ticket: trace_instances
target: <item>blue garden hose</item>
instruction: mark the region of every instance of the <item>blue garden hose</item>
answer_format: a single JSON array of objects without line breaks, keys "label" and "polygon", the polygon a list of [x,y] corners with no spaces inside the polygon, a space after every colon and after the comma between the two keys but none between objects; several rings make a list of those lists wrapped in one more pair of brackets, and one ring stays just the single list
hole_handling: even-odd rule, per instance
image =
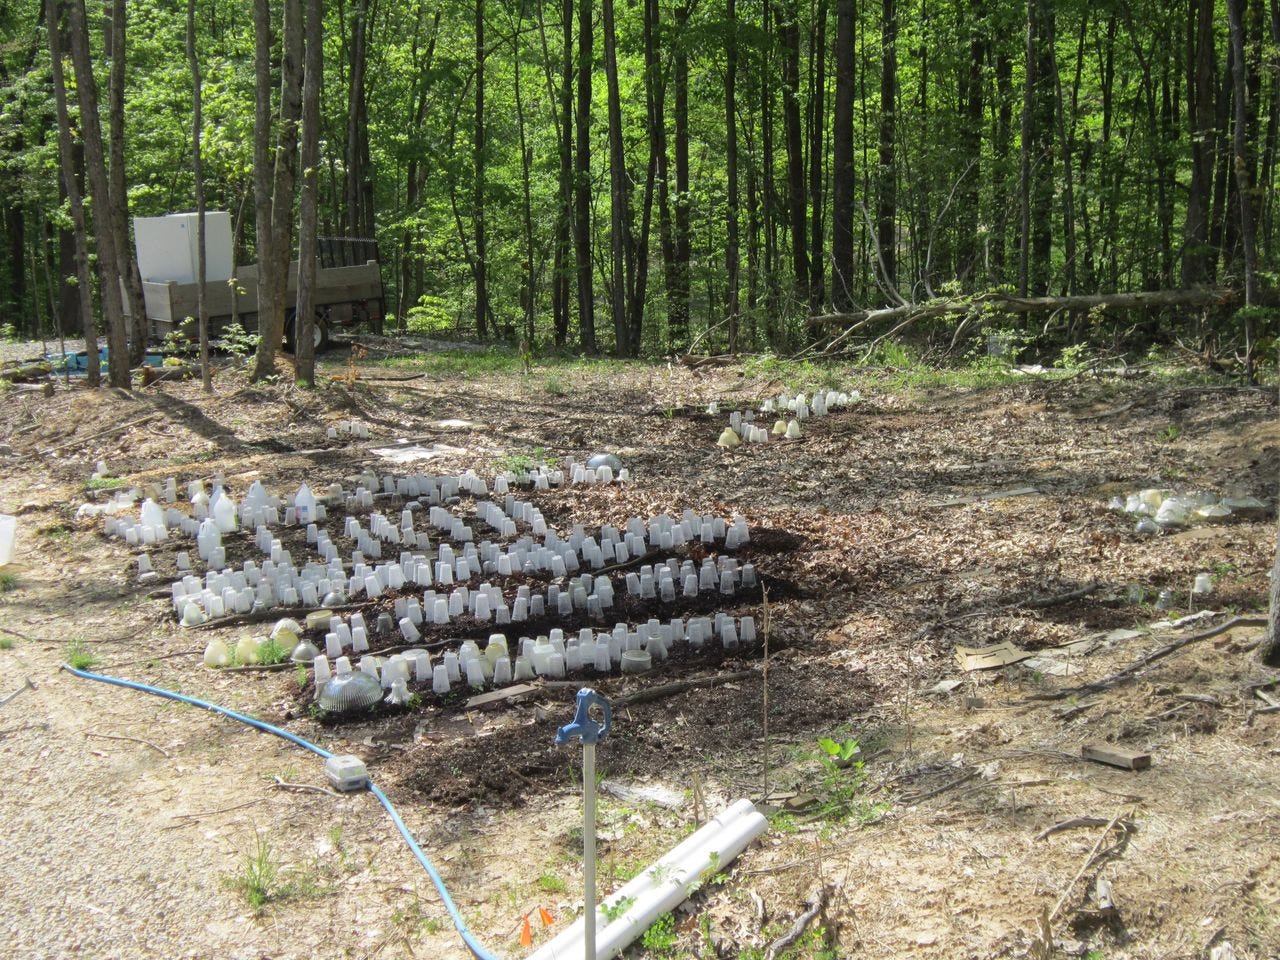
[{"label": "blue garden hose", "polygon": [[[215,704],[169,690],[141,683],[94,673],[63,664],[61,668],[76,676],[160,696],[218,713],[257,729],[288,741],[326,759],[334,756],[330,752],[279,727]],[[498,960],[497,956],[484,948],[475,938],[450,895],[441,876],[421,848],[387,796],[369,779],[368,790],[383,806],[413,854],[426,871],[439,894],[462,940],[476,960]]]}]

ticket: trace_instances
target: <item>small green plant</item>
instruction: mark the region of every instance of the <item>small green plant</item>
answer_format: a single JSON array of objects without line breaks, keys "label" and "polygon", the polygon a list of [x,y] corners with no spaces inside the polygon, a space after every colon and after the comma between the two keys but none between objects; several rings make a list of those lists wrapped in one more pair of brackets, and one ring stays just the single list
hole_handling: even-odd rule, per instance
[{"label": "small green plant", "polygon": [[308,677],[308,672],[304,663],[298,662],[295,667],[295,678],[299,689],[305,688]]},{"label": "small green plant", "polygon": [[566,396],[567,390],[559,376],[555,374],[551,374],[546,379],[544,386],[545,391],[552,396],[561,397]]},{"label": "small green plant", "polygon": [[78,670],[88,670],[99,662],[98,657],[91,652],[83,639],[78,638],[69,642],[64,651],[64,658],[69,665]]},{"label": "small green plant", "polygon": [[838,742],[830,738],[824,737],[817,741],[819,747],[825,755],[837,767],[843,768],[848,766],[861,755],[861,748],[858,740],[854,739]]},{"label": "small green plant", "polygon": [[7,636],[0,636],[0,650],[9,650],[13,648],[15,644],[14,638]]},{"label": "small green plant", "polygon": [[259,662],[263,665],[273,665],[283,663],[288,659],[289,653],[274,639],[268,639],[266,643],[262,644],[259,649]]},{"label": "small green plant", "polygon": [[18,579],[16,575],[10,572],[0,573],[0,593],[10,592],[16,590],[18,586]]},{"label": "small green plant", "polygon": [[106,476],[95,476],[90,478],[86,485],[88,490],[103,490],[116,489],[124,485],[125,481],[121,478]]},{"label": "small green plant", "polygon": [[546,893],[563,893],[567,888],[566,882],[557,874],[549,870],[544,870],[540,875],[537,881],[539,888]]},{"label": "small green plant", "polygon": [[664,956],[674,951],[678,938],[675,919],[671,913],[664,913],[655,919],[653,923],[645,932],[642,939],[642,945],[647,949],[655,952],[660,956]]},{"label": "small green plant", "polygon": [[255,914],[261,914],[267,903],[277,895],[278,869],[273,860],[270,846],[264,833],[256,832],[254,844],[243,856],[239,872],[227,878],[229,885],[243,895]]},{"label": "small green plant", "polygon": [[0,339],[7,340],[18,340],[17,326],[10,321],[0,325]]},{"label": "small green plant", "polygon": [[1160,433],[1160,438],[1167,443],[1175,441],[1181,436],[1183,432],[1181,427],[1175,424],[1171,424]]},{"label": "small green plant", "polygon": [[243,327],[233,324],[226,327],[223,331],[222,337],[216,341],[216,346],[230,355],[239,363],[243,363],[244,359],[256,351],[260,340],[260,335],[256,333],[251,333]]},{"label": "small green plant", "polygon": [[790,813],[781,812],[774,815],[770,820],[771,828],[776,832],[786,834],[792,834],[797,832],[798,826],[795,816]]},{"label": "small green plant", "polygon": [[602,909],[602,912],[607,922],[611,923],[623,915],[631,906],[635,902],[635,898],[631,897],[625,897],[615,903]]}]

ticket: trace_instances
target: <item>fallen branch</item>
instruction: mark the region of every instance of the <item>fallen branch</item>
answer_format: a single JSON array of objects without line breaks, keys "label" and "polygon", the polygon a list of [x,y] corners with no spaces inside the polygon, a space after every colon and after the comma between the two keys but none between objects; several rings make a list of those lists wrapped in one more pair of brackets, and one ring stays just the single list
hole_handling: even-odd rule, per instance
[{"label": "fallen branch", "polygon": [[85,731],[81,731],[85,736],[103,739],[132,742],[144,745],[158,752],[168,759],[171,755],[167,751],[153,742],[143,739],[121,735],[114,735]]},{"label": "fallen branch", "polygon": [[1043,840],[1057,833],[1073,829],[1111,825],[1117,825],[1127,832],[1131,831],[1132,825],[1127,821],[1108,821],[1102,817],[1076,817],[1056,823],[1037,834],[1035,840]]},{"label": "fallen branch", "polygon": [[294,792],[312,792],[342,798],[343,795],[331,789],[307,784],[293,783],[284,781],[280,776],[276,775],[273,778],[273,786],[278,789],[282,789]]},{"label": "fallen branch", "polygon": [[1024,600],[994,608],[987,608],[962,614],[938,622],[935,626],[943,626],[969,619],[986,616],[991,616],[1001,612],[1016,609],[1042,609],[1079,599],[1094,593],[1101,587],[1101,583],[1095,581],[1081,588],[1061,594],[1038,597],[1031,597]]},{"label": "fallen branch", "polygon": [[931,791],[905,798],[903,802],[908,806],[913,806],[962,785],[977,776],[979,771],[975,769]]},{"label": "fallen branch", "polygon": [[790,929],[784,934],[770,943],[765,954],[765,960],[773,960],[797,942],[804,934],[810,924],[825,908],[829,892],[824,884],[810,892],[805,901],[805,909],[795,921]]},{"label": "fallen branch", "polygon": [[159,828],[163,830],[177,829],[197,820],[230,812],[252,806],[262,802],[262,797],[232,806],[209,811],[190,813],[185,813],[173,815],[174,820],[182,821]]},{"label": "fallen branch", "polygon": [[[1093,863],[1103,843],[1117,824],[1121,822],[1121,814],[1117,813],[1117,815],[1109,821],[1078,871],[1064,890],[1048,915],[1048,922],[1052,922],[1076,884]],[[1129,830],[1125,827],[1123,834],[1127,839]]]},{"label": "fallen branch", "polygon": [[161,416],[160,412],[154,412],[138,419],[114,426],[86,437],[75,437],[41,451],[40,455],[45,456],[60,451],[66,447],[78,444],[83,444],[135,427],[142,425]]},{"label": "fallen branch", "polygon": [[1028,700],[1033,701],[1056,700],[1082,696],[1108,689],[1133,677],[1151,664],[1193,643],[1215,637],[1242,626],[1266,626],[1267,621],[1264,617],[1236,617],[1214,628],[1176,640],[1164,645],[1130,665],[1096,682],[1052,692],[1031,695]]},{"label": "fallen branch", "polygon": [[[195,630],[216,629],[272,621],[290,617],[304,617],[320,608],[310,607],[278,607],[273,609],[234,615],[213,619],[186,629]],[[368,604],[349,604],[325,608],[335,613],[362,610]]]},{"label": "fallen branch", "polygon": [[0,699],[0,706],[4,706],[26,690],[30,689],[32,690],[37,689],[37,685],[31,681],[27,676],[23,685],[10,694],[6,695],[3,699]]},{"label": "fallen branch", "polygon": [[811,326],[858,323],[871,324],[967,313],[990,305],[996,312],[1011,313],[1062,310],[1086,312],[1096,309],[1146,309],[1158,307],[1227,305],[1238,300],[1238,292],[1228,289],[1188,289],[1051,297],[1020,297],[999,293],[984,294],[965,299],[938,301],[926,303],[907,303],[897,306],[859,311],[824,314],[810,317],[807,322]]},{"label": "fallen branch", "polygon": [[713,686],[750,677],[755,674],[756,670],[745,670],[726,674],[694,678],[661,685],[617,698],[612,702],[615,709],[666,698],[690,689]]}]

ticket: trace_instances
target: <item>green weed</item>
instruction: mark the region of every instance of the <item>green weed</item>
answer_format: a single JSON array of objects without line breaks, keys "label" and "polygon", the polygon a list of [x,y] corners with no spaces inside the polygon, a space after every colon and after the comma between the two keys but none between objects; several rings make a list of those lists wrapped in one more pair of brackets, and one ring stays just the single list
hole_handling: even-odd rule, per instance
[{"label": "green weed", "polygon": [[86,485],[87,489],[92,490],[107,490],[120,488],[125,484],[125,480],[121,478],[108,476],[95,476],[90,478]]},{"label": "green weed", "polygon": [[79,670],[88,670],[99,662],[99,658],[90,651],[84,640],[78,638],[69,642],[64,649],[64,659],[72,667]]},{"label": "green weed", "polygon": [[283,663],[288,659],[289,653],[275,639],[270,639],[265,643],[259,647],[259,662],[263,665],[273,665]]},{"label": "green weed", "polygon": [[647,949],[653,951],[659,956],[667,956],[675,950],[678,937],[675,920],[672,914],[664,913],[655,919],[653,923],[645,932],[642,939],[642,945]]},{"label": "green weed", "polygon": [[567,888],[566,882],[558,875],[545,869],[540,875],[537,882],[540,889],[547,893],[563,893]]},{"label": "green weed", "polygon": [[635,898],[631,897],[626,897],[613,904],[602,909],[602,912],[607,922],[611,923],[623,915],[635,903]]},{"label": "green weed", "polygon": [[0,650],[9,650],[13,648],[15,644],[15,638],[8,636],[0,636]]},{"label": "green weed", "polygon": [[16,574],[9,572],[0,573],[0,593],[12,592],[18,588],[19,582]]},{"label": "green weed", "polygon": [[243,856],[239,872],[227,878],[228,885],[242,894],[256,915],[261,914],[267,903],[278,895],[277,883],[279,878],[279,870],[273,860],[271,848],[264,834],[257,832],[253,846]]},{"label": "green weed", "polygon": [[552,374],[546,378],[544,385],[545,391],[550,395],[557,397],[562,397],[567,394],[567,390],[564,385],[559,376]]}]

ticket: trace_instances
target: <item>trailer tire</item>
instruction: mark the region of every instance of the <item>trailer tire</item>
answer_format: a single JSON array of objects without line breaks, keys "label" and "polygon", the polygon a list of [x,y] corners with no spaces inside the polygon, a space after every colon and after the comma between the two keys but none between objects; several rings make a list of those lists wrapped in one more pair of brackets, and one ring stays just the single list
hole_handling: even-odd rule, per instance
[{"label": "trailer tire", "polygon": [[[313,328],[314,353],[318,355],[328,349],[330,342],[330,335],[327,312],[324,308],[317,308]],[[285,342],[286,350],[291,353],[296,353],[296,312],[291,309],[286,313],[285,330]]]}]

